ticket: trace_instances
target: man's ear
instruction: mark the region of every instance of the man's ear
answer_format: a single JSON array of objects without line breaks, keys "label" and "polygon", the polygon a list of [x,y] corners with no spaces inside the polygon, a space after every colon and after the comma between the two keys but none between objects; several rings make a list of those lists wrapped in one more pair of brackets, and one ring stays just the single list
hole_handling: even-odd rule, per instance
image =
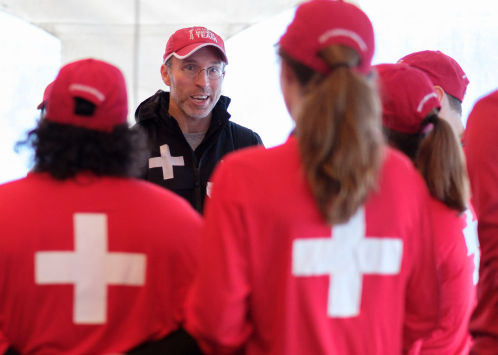
[{"label": "man's ear", "polygon": [[443,89],[439,86],[435,85],[434,88],[435,91],[439,102],[442,102],[443,99],[445,94]]},{"label": "man's ear", "polygon": [[295,84],[296,79],[297,79],[295,74],[288,63],[283,60],[281,62],[281,80],[282,84],[286,84],[287,85],[291,84]]},{"label": "man's ear", "polygon": [[170,77],[167,65],[163,64],[162,63],[160,71],[162,79],[165,84],[165,85],[170,86],[171,83],[170,78]]}]

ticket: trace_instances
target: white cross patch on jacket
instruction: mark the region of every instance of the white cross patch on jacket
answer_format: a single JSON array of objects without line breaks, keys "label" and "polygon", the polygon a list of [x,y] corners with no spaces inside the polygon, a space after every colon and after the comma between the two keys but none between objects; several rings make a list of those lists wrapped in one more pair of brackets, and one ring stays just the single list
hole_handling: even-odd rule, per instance
[{"label": "white cross patch on jacket", "polygon": [[107,317],[107,285],[141,286],[145,285],[146,267],[146,255],[138,253],[108,252],[107,214],[94,213],[75,213],[74,218],[75,251],[42,251],[35,253],[35,283],[39,285],[64,284],[74,284],[74,292],[73,321],[76,324],[105,324]]},{"label": "white cross patch on jacket", "polygon": [[403,240],[395,238],[385,238],[365,237],[365,214],[362,206],[349,221],[340,225],[332,226],[332,238],[317,238],[297,239],[293,242],[292,259],[292,274],[298,277],[330,275],[327,312],[328,316],[334,318],[354,317],[359,315],[361,302],[363,275],[395,275],[400,272],[403,250]]},{"label": "white cross patch on jacket", "polygon": [[172,157],[170,151],[169,146],[166,144],[160,146],[160,152],[161,156],[159,157],[149,158],[149,168],[162,168],[163,174],[163,179],[166,180],[174,178],[173,166],[184,166],[184,160],[183,156],[176,157]]}]

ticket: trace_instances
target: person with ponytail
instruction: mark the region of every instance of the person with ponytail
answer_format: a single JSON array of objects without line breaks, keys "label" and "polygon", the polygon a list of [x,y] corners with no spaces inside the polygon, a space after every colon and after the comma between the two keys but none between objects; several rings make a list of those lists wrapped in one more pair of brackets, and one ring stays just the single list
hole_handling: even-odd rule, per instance
[{"label": "person with ponytail", "polygon": [[212,196],[206,207],[206,220],[199,246],[199,268],[187,301],[185,327],[206,354],[295,354],[398,355],[409,350],[416,340],[430,334],[437,324],[439,292],[430,215],[428,211],[429,194],[422,179],[407,158],[384,144],[381,128],[381,105],[372,74],[371,60],[374,52],[373,28],[367,16],[355,5],[343,1],[313,0],[298,6],[294,19],[278,43],[281,62],[281,88],[288,111],[296,123],[296,130],[283,145],[270,149],[251,148],[228,156],[215,172]]},{"label": "person with ponytail", "polygon": [[456,135],[449,123],[438,116],[440,103],[428,76],[420,70],[404,64],[382,64],[376,66],[383,105],[383,122],[384,132],[389,144],[400,150],[410,158],[425,180],[432,197],[430,209],[434,222],[436,253],[441,286],[441,296],[440,300],[441,314],[437,328],[427,337],[417,343],[410,354],[429,354],[452,355],[468,354],[471,343],[468,324],[475,302],[475,287],[473,282],[474,260],[468,249],[464,232],[466,219],[463,213],[467,208],[469,197],[468,179],[463,153]]}]

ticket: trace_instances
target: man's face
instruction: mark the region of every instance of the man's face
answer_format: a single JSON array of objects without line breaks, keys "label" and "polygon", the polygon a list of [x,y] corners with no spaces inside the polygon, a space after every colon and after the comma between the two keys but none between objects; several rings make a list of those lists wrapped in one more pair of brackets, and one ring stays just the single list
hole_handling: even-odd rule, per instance
[{"label": "man's face", "polygon": [[182,69],[187,67],[193,65],[201,69],[207,69],[213,67],[218,67],[222,69],[224,65],[217,50],[211,46],[207,46],[200,49],[190,56],[184,59],[179,59],[173,56],[170,62],[170,68],[164,65],[161,71],[163,80],[170,88],[170,106],[176,106],[185,115],[187,119],[199,119],[207,117],[211,112],[220,97],[222,84],[224,77],[224,73],[219,79],[213,80],[208,78],[206,70],[202,70],[195,78],[188,77]]}]

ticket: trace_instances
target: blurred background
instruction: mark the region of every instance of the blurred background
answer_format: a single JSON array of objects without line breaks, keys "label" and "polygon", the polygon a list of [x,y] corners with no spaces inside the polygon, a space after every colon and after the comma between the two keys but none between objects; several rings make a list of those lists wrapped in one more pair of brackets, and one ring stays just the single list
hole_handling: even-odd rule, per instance
[{"label": "blurred background", "polygon": [[[23,177],[30,168],[29,152],[23,151],[19,154],[14,151],[15,142],[24,138],[27,131],[35,126],[40,114],[36,108],[42,100],[44,88],[55,78],[60,66],[75,60],[91,57],[106,60],[119,67],[125,75],[129,97],[129,123],[134,124],[134,112],[139,103],[160,89],[166,90],[159,73],[166,42],[170,35],[179,28],[204,25],[224,38],[229,62],[222,92],[233,100],[229,108],[233,120],[259,133],[268,148],[285,142],[293,127],[280,94],[278,61],[275,45],[294,16],[295,8],[301,1],[292,0],[184,0],[180,2],[167,0],[0,0],[0,183]],[[470,83],[463,104],[464,123],[475,102],[481,97],[498,88],[498,72],[495,68],[498,57],[498,22],[496,16],[497,3],[484,0],[420,0],[414,3],[395,0],[357,0],[353,2],[364,10],[373,23],[376,39],[376,52],[373,63],[392,63],[409,53],[422,50],[439,50],[457,60],[468,76]]]}]

